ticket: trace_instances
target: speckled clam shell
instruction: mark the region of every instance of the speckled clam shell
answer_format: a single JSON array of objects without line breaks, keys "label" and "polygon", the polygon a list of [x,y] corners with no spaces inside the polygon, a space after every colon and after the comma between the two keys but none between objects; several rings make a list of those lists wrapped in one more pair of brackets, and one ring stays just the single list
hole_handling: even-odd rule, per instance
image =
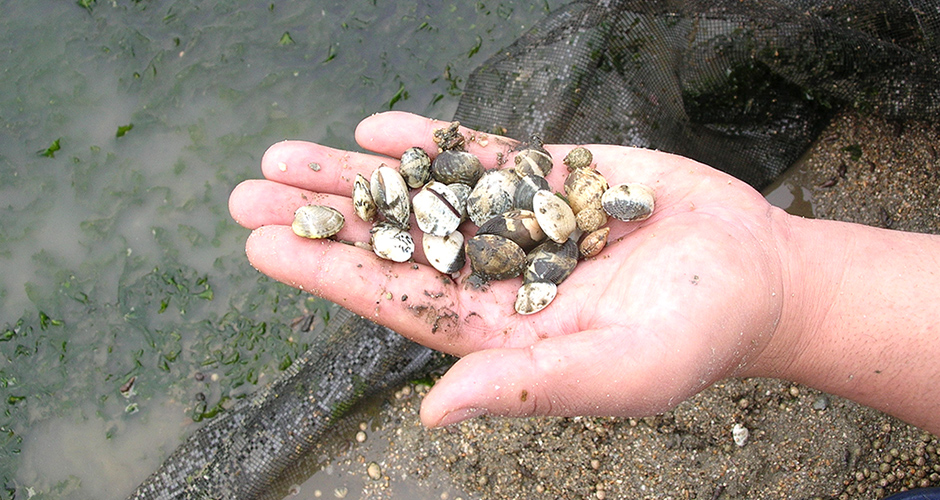
[{"label": "speckled clam shell", "polygon": [[583,258],[588,258],[596,256],[605,248],[610,231],[610,227],[604,227],[587,234],[583,237],[579,245],[579,252]]},{"label": "speckled clam shell", "polygon": [[371,194],[370,182],[362,174],[357,174],[354,184],[352,194],[353,207],[355,212],[358,217],[367,222],[371,222],[375,220],[377,213],[377,208]]},{"label": "speckled clam shell", "polygon": [[371,243],[374,253],[381,258],[397,262],[403,262],[407,261],[412,257],[415,247],[414,241],[408,232],[391,224],[380,223],[375,225],[371,231]]},{"label": "speckled clam shell", "polygon": [[442,152],[436,157],[432,163],[431,170],[432,177],[436,180],[445,184],[458,183],[466,184],[473,187],[484,173],[484,168],[480,160],[474,155],[468,152],[456,150],[447,150]]},{"label": "speckled clam shell", "polygon": [[550,173],[553,167],[553,162],[550,153],[542,147],[542,142],[538,137],[534,137],[529,145],[517,153],[514,159],[515,167],[515,171],[519,177],[532,174],[538,175],[544,177]]},{"label": "speckled clam shell", "polygon": [[415,195],[412,201],[413,210],[418,226],[423,232],[437,236],[445,236],[455,231],[460,224],[463,213],[458,195],[451,190],[448,185],[435,181],[431,181]]},{"label": "speckled clam shell", "polygon": [[304,238],[317,239],[329,238],[339,232],[344,225],[345,219],[341,212],[331,207],[319,205],[307,205],[298,208],[295,212],[292,224],[292,229],[295,234]]},{"label": "speckled clam shell", "polygon": [[596,230],[607,223],[608,217],[605,211],[599,208],[586,208],[577,213],[576,218],[577,228],[584,232],[591,232]]},{"label": "speckled clam shell", "polygon": [[549,238],[559,243],[564,243],[576,228],[576,219],[574,213],[565,201],[547,190],[539,190],[533,198],[533,211],[541,228]]},{"label": "speckled clam shell", "polygon": [[578,243],[574,240],[569,238],[564,244],[549,240],[539,245],[526,256],[526,268],[523,273],[524,283],[539,282],[551,282],[559,285],[571,274],[576,267],[579,255]]},{"label": "speckled clam shell", "polygon": [[467,201],[467,211],[470,218],[476,225],[480,226],[490,219],[513,208],[513,198],[520,178],[512,170],[506,169],[488,171],[479,180],[471,192]]},{"label": "speckled clam shell", "polygon": [[550,282],[533,282],[524,284],[517,292],[517,298],[514,305],[516,312],[523,315],[527,315],[537,313],[546,307],[553,301],[557,294],[557,285]]},{"label": "speckled clam shell", "polygon": [[567,166],[569,171],[590,166],[593,160],[593,155],[590,150],[582,146],[578,146],[570,151],[563,160],[563,163]]},{"label": "speckled clam shell", "polygon": [[519,276],[525,267],[525,253],[517,244],[506,238],[494,235],[478,235],[467,240],[465,250],[467,258],[470,262],[473,274],[484,282],[488,281],[509,279]]},{"label": "speckled clam shell", "polygon": [[567,196],[569,204],[576,215],[583,210],[589,208],[602,209],[602,196],[608,188],[608,183],[604,176],[592,168],[585,167],[576,169],[567,176],[564,186],[564,190]]},{"label": "speckled clam shell", "polygon": [[458,231],[454,232],[444,236],[436,236],[429,234],[424,234],[422,238],[422,247],[426,257],[431,265],[440,272],[446,274],[451,274],[460,270],[466,262],[464,246],[465,241],[463,234]]},{"label": "speckled clam shell", "polygon": [[427,183],[431,176],[431,159],[424,149],[417,147],[412,147],[405,151],[400,158],[400,162],[399,171],[408,186],[415,189],[420,188]]},{"label": "speckled clam shell", "polygon": [[611,216],[623,221],[637,221],[646,219],[652,214],[654,207],[654,194],[652,189],[642,184],[631,183],[633,184],[620,184],[613,186],[605,192],[602,198],[602,204],[605,211]]},{"label": "speckled clam shell", "polygon": [[383,164],[372,173],[370,185],[371,194],[378,210],[388,222],[404,229],[409,228],[409,219],[411,208],[407,185],[399,172]]},{"label": "speckled clam shell", "polygon": [[524,251],[529,252],[539,244],[546,239],[546,235],[539,225],[532,211],[514,209],[494,217],[479,227],[477,234],[493,234],[505,237],[517,243]]},{"label": "speckled clam shell", "polygon": [[515,190],[513,203],[514,208],[533,211],[532,200],[536,192],[540,190],[550,190],[550,186],[548,182],[544,177],[536,175],[527,175],[521,178]]}]

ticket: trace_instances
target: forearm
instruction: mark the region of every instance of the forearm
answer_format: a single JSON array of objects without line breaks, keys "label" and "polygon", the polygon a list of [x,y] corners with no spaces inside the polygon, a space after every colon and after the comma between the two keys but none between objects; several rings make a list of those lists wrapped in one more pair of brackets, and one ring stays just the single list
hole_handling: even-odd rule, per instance
[{"label": "forearm", "polygon": [[773,339],[749,372],[760,375],[789,379],[876,408],[934,433],[940,433],[940,343],[937,324],[940,317],[940,237],[936,236],[885,230],[847,223],[803,219],[787,216],[779,244],[788,257],[784,312]]}]

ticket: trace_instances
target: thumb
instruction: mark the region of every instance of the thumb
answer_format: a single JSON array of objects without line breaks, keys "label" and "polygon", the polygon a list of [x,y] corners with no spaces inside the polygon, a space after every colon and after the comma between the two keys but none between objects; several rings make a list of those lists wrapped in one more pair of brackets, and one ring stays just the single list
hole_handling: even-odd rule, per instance
[{"label": "thumb", "polygon": [[454,365],[435,385],[423,401],[421,411],[422,422],[429,427],[447,426],[480,415],[522,416],[543,415],[563,416],[584,415],[648,415],[658,413],[679,402],[658,396],[663,380],[662,366],[658,371],[645,347],[632,334],[612,340],[606,332],[591,330],[565,336],[549,338],[526,347],[490,349],[469,354]]}]

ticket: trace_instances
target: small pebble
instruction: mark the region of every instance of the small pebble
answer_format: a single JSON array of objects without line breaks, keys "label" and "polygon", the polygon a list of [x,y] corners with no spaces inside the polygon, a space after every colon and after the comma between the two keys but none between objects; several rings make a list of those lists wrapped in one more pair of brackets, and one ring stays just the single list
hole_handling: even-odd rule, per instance
[{"label": "small pebble", "polygon": [[362,443],[366,441],[367,437],[366,433],[362,431],[358,431],[355,436],[355,438],[358,443]]},{"label": "small pebble", "polygon": [[287,164],[283,162],[279,162],[278,165],[278,169],[282,172],[286,172],[288,168],[288,166]]},{"label": "small pebble", "polygon": [[800,396],[800,391],[798,387],[794,386],[790,386],[789,391],[790,396],[795,398]]},{"label": "small pebble", "polygon": [[309,168],[315,172],[321,171],[320,170],[321,168],[319,164],[315,162],[311,162],[308,166],[309,166]]},{"label": "small pebble", "polygon": [[813,405],[813,409],[818,411],[822,411],[827,409],[830,402],[828,396],[824,395],[821,395],[814,401]]},{"label": "small pebble", "polygon": [[741,424],[735,424],[732,429],[732,436],[735,444],[739,447],[743,447],[747,442],[749,435],[749,430]]}]

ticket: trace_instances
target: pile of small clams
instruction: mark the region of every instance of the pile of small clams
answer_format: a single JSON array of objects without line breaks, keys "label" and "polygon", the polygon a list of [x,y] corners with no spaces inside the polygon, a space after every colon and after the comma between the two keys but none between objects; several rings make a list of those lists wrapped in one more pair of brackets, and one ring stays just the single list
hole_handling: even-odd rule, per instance
[{"label": "pile of small clams", "polygon": [[[413,147],[403,153],[398,170],[382,164],[367,179],[359,173],[354,183],[352,196],[355,213],[365,221],[374,222],[370,242],[376,256],[398,262],[410,260],[416,245],[409,231],[411,213],[422,233],[422,246],[429,263],[442,274],[456,274],[469,259],[471,272],[464,283],[477,288],[491,281],[523,277],[523,284],[516,295],[515,310],[521,314],[533,314],[545,308],[556,296],[557,288],[573,271],[579,259],[597,256],[606,244],[610,228],[604,226],[609,216],[625,221],[644,220],[651,215],[654,202],[652,189],[639,183],[610,186],[595,168],[591,151],[583,147],[572,149],[563,161],[569,169],[563,196],[552,192],[545,178],[553,167],[552,159],[536,136],[517,151],[513,166],[486,170],[476,156],[464,150],[464,139],[455,122],[433,134],[440,151],[433,161],[421,147]],[[307,238],[327,238],[339,232],[344,222],[342,214],[329,206],[307,205],[296,210],[293,232]],[[468,219],[478,226],[477,234],[466,240],[458,227]],[[409,198],[409,188],[418,191]]]}]

